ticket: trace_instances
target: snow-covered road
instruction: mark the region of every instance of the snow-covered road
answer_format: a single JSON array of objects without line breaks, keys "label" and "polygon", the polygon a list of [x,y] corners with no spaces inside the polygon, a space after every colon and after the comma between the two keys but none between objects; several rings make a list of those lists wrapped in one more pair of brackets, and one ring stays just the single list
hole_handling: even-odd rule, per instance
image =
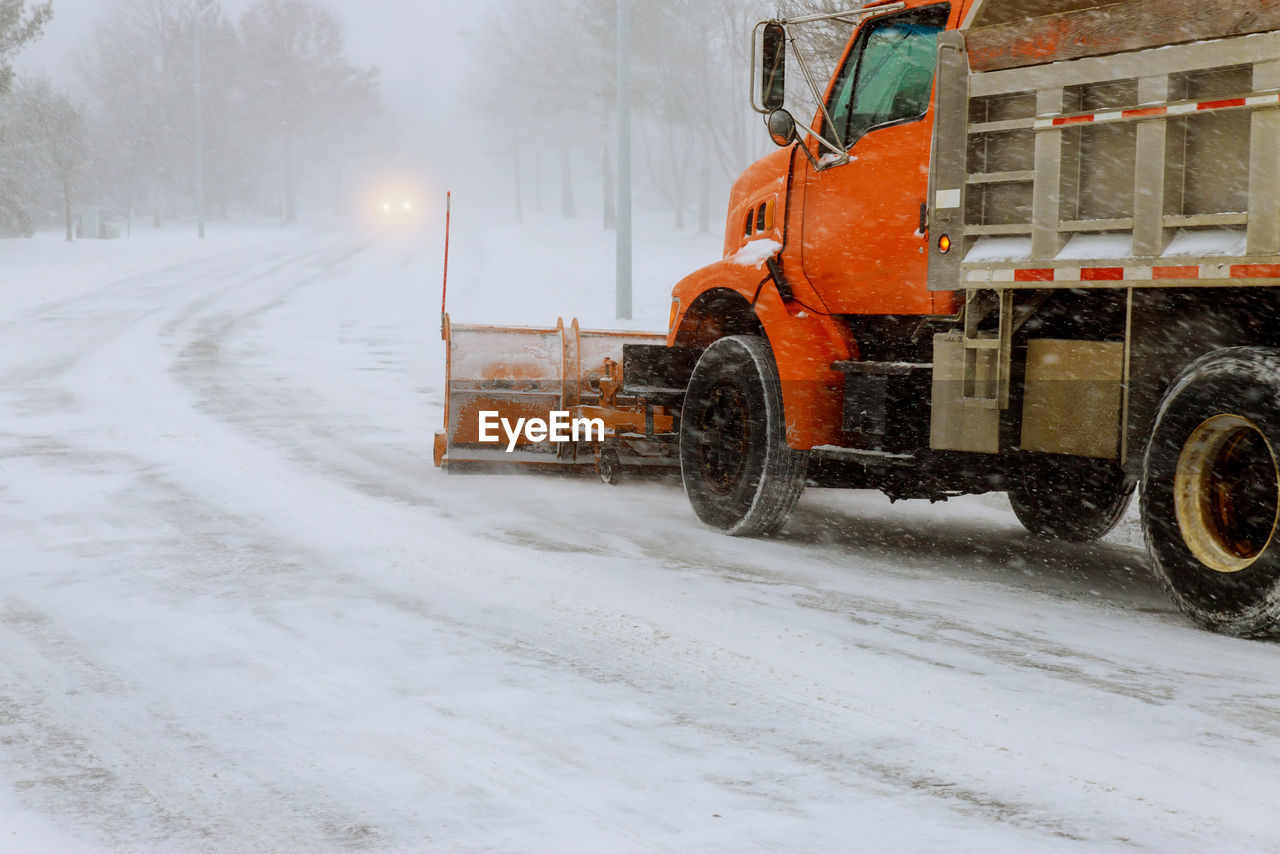
[{"label": "snow-covered road", "polygon": [[[0,330],[0,851],[435,851],[568,852],[1280,850],[1280,646],[1215,637],[1189,627],[1158,591],[1129,532],[1090,548],[1033,541],[998,500],[892,505],[875,494],[810,491],[781,539],[740,542],[702,529],[675,483],[441,475],[429,461],[441,400],[437,245],[327,230],[238,244],[157,270],[105,273],[55,297],[4,304]],[[555,303],[532,275],[501,293],[475,288],[459,297],[470,321],[541,306],[532,323],[554,318]]]}]

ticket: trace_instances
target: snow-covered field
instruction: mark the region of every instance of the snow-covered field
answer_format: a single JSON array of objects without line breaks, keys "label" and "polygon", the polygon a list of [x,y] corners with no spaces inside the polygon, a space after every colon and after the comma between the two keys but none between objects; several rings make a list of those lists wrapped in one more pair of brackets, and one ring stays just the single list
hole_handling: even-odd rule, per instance
[{"label": "snow-covered field", "polygon": [[[422,852],[1276,850],[1280,829],[1280,647],[1217,637],[1189,628],[1150,579],[1130,526],[1097,547],[1050,545],[1027,537],[999,498],[894,506],[876,494],[810,491],[781,539],[740,542],[702,529],[675,483],[443,475],[430,465],[431,435],[440,420],[439,235],[236,227],[199,244],[177,231],[112,243],[64,245],[48,236],[0,247],[0,851]],[[607,325],[612,312],[612,244],[593,226],[492,227],[460,205],[451,262],[451,311],[456,319],[552,323],[557,313]],[[658,220],[640,230],[636,327],[663,326],[673,279],[719,253],[719,238],[671,235]]]}]

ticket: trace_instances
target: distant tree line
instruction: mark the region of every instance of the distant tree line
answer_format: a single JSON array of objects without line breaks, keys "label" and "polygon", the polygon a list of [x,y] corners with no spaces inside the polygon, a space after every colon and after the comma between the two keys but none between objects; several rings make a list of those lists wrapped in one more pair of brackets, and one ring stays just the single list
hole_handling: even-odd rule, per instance
[{"label": "distant tree line", "polygon": [[[325,182],[340,213],[345,203],[344,162],[380,143],[386,133],[376,70],[355,67],[347,57],[343,30],[334,15],[317,0],[260,0],[234,21],[215,0],[107,0],[77,68],[81,86],[68,93],[43,78],[21,78],[0,89],[0,234],[25,234],[57,217],[72,237],[74,205],[94,205],[130,225],[139,214],[158,227],[170,218],[191,216],[197,207],[199,162],[203,164],[205,209],[212,219],[240,212],[275,213],[286,223],[296,220],[300,184]],[[48,2],[23,13],[21,0],[0,0],[0,84],[8,83],[7,58],[24,41],[36,37],[51,13]]]},{"label": "distant tree line", "polygon": [[[771,149],[760,117],[750,109],[751,33],[757,20],[848,9],[862,5],[861,0],[631,0],[634,176],[670,208],[675,227],[685,229],[691,217],[699,232],[721,227],[727,186],[751,162]],[[613,227],[616,85],[616,0],[499,0],[489,22],[476,36],[476,118],[488,122],[490,143],[511,158],[517,214],[543,209],[544,197],[557,200],[562,217],[578,215],[577,181],[599,192],[603,226]],[[853,26],[836,22],[803,30],[815,76],[823,84],[838,60]],[[583,181],[586,162],[598,163],[598,180]],[[798,121],[809,121],[812,104],[795,104]],[[546,172],[556,172],[556,181],[545,180]]]}]

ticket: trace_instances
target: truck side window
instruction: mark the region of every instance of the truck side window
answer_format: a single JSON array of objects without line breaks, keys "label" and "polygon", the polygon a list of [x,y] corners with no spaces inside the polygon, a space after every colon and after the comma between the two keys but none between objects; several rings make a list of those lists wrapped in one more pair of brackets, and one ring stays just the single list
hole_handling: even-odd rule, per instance
[{"label": "truck side window", "polygon": [[864,29],[839,74],[828,107],[833,126],[823,130],[828,140],[842,142],[847,149],[870,130],[880,126],[922,118],[927,111],[932,89],[938,34],[945,29],[949,6],[940,5],[871,23]]}]

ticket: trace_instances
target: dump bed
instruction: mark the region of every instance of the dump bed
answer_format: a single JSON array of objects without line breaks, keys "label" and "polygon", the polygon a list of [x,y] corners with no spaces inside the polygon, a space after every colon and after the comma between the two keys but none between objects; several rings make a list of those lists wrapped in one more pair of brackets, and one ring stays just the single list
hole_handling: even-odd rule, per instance
[{"label": "dump bed", "polygon": [[1270,0],[1077,0],[975,0],[965,12],[962,28],[966,33],[973,70],[983,72],[1095,56],[1250,34],[1280,29],[1280,4]]},{"label": "dump bed", "polygon": [[[1076,0],[985,0],[970,7],[961,30],[946,34],[941,42],[930,196],[932,244],[928,285],[935,290],[1061,287],[1280,285],[1280,2],[1133,0],[1105,3]],[[937,243],[946,234],[951,250],[944,253]]]}]

